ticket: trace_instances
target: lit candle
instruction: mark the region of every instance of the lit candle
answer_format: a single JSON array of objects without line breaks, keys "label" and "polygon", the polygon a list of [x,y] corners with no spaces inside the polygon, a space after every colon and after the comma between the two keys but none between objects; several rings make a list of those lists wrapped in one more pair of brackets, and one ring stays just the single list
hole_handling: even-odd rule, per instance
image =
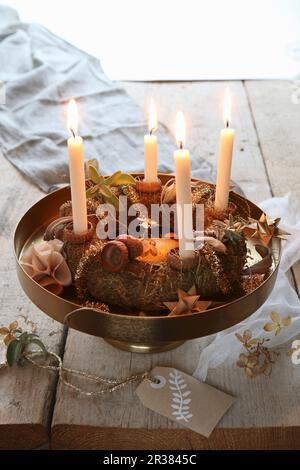
[{"label": "lit candle", "polygon": [[157,137],[153,134],[157,127],[157,114],[155,106],[153,99],[151,99],[149,109],[149,134],[144,136],[144,181],[148,183],[153,183],[158,181],[157,173]]},{"label": "lit candle", "polygon": [[231,115],[231,101],[229,89],[227,87],[225,94],[223,116],[225,124],[225,128],[221,130],[220,137],[220,152],[218,165],[215,200],[215,209],[221,211],[226,211],[228,207],[229,190],[230,184],[231,169],[233,145],[235,133],[234,129],[229,127]]},{"label": "lit candle", "polygon": [[68,108],[67,121],[67,125],[72,135],[68,140],[69,167],[71,191],[72,206],[73,224],[73,229],[76,235],[87,233],[87,216],[86,193],[85,182],[84,159],[83,141],[81,137],[76,135],[78,128],[78,112],[76,102],[72,99],[69,103]]},{"label": "lit candle", "polygon": [[190,156],[189,151],[183,148],[185,140],[185,125],[183,113],[179,111],[176,116],[176,139],[179,149],[174,152],[175,176],[176,195],[178,235],[179,241],[179,254],[182,259],[191,258],[194,256],[193,243],[193,225],[192,202],[191,186],[190,165]]}]

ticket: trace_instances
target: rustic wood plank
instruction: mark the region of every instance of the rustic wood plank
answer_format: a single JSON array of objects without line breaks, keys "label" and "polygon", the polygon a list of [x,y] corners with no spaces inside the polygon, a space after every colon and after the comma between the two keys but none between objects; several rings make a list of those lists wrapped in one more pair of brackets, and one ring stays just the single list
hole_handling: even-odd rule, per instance
[{"label": "rustic wood plank", "polygon": [[[241,370],[235,367],[222,366],[209,372],[207,382],[239,398],[213,432],[209,439],[200,436],[143,407],[134,393],[134,384],[112,394],[108,394],[98,399],[91,399],[80,397],[60,385],[57,392],[57,399],[52,430],[52,444],[53,448],[76,449],[241,449],[261,449],[300,448],[300,419],[299,392],[300,378],[298,368],[288,363],[289,359],[283,349],[279,362],[275,365],[271,377],[261,377],[252,381],[246,378]],[[101,340],[72,331],[69,335],[65,351],[64,362],[66,367],[76,367],[82,370],[112,378],[121,377],[151,369],[155,365],[171,365],[191,374],[195,368],[199,355],[199,343],[203,345],[208,339],[190,341],[174,351],[166,353],[143,356],[119,351]],[[80,386],[80,380],[72,382]]]},{"label": "rustic wood plank", "polygon": [[[64,386],[59,386],[52,427],[52,442],[54,447],[65,448],[105,449],[130,448],[152,449],[215,448],[296,448],[300,446],[299,373],[296,366],[291,366],[283,352],[271,378],[262,377],[254,381],[247,380],[240,369],[223,365],[209,373],[208,382],[237,396],[238,400],[221,421],[209,440],[205,439],[142,407],[136,399],[133,386],[97,400],[75,397]],[[158,104],[160,120],[171,127],[176,109],[181,107],[189,117],[188,140],[193,155],[201,154],[215,164],[218,132],[221,127],[221,105],[225,84],[218,82],[207,83],[171,84],[125,84],[128,91],[142,106],[148,97],[154,96]],[[86,336],[74,331],[69,331],[64,358],[65,365],[105,376],[118,377],[146,370],[155,365],[170,365],[191,373],[195,368],[199,354],[199,347],[210,338],[188,342],[176,350],[157,355],[142,356],[117,351],[100,339]],[[269,183],[243,85],[239,82],[230,83],[235,100],[237,136],[233,177],[244,189],[248,197],[257,202],[270,196]]]},{"label": "rustic wood plank", "polygon": [[[300,173],[300,162],[299,158],[300,140],[300,104],[295,104],[292,99],[292,84],[288,81],[250,81],[245,84],[254,120],[270,182],[273,196],[281,196],[291,191],[294,195],[293,202],[300,212],[300,187],[299,183]],[[300,261],[294,265],[293,270],[297,286],[298,294],[300,291]]]},{"label": "rustic wood plank", "polygon": [[[0,155],[0,171],[1,175],[0,196],[0,225],[1,229],[0,242],[0,326],[6,326],[15,319],[24,324],[23,316],[37,325],[37,331],[51,350],[59,352],[62,342],[62,327],[56,322],[42,314],[29,300],[22,291],[16,276],[12,242],[15,225],[26,209],[41,197],[42,193],[21,176],[19,172],[6,160]],[[0,449],[31,449],[43,445],[49,441],[49,425],[57,380],[54,374],[39,370],[29,366],[15,367],[11,370],[0,369]]]}]

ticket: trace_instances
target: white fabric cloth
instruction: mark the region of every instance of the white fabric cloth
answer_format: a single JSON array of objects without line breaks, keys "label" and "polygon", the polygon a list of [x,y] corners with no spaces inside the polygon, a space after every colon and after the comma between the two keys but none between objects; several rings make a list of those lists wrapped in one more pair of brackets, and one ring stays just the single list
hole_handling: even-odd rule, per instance
[{"label": "white fabric cloth", "polygon": [[[242,333],[247,329],[251,329],[254,338],[267,337],[271,339],[268,343],[268,347],[276,347],[287,342],[296,336],[300,331],[300,301],[296,292],[290,284],[286,274],[289,269],[296,261],[300,259],[300,214],[293,202],[293,196],[289,194],[283,197],[270,198],[259,205],[266,213],[270,217],[281,217],[280,227],[291,234],[287,237],[287,241],[283,241],[282,257],[277,279],[273,290],[266,302],[252,315],[244,321],[234,326],[215,335],[210,343],[202,349],[200,356],[198,365],[193,375],[200,380],[205,381],[209,368],[215,368],[226,361],[226,364],[235,363],[238,359],[240,353],[245,351],[242,344],[238,341],[235,335],[237,333]],[[289,316],[293,317],[291,323],[288,327],[284,327],[277,336],[269,334],[264,331],[263,327],[266,323],[271,321],[270,314],[273,311],[278,312],[281,317]],[[199,345],[201,348],[201,339]]]}]

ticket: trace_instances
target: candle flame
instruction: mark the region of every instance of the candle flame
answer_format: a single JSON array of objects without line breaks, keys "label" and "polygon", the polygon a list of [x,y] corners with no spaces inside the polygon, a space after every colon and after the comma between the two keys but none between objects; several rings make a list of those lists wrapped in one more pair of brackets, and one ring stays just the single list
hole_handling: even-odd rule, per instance
[{"label": "candle flame", "polygon": [[77,133],[78,129],[78,110],[77,105],[74,99],[70,99],[68,106],[67,115],[67,126],[69,130],[73,135],[74,137]]},{"label": "candle flame", "polygon": [[226,127],[229,127],[231,119],[231,96],[229,87],[227,87],[225,91],[224,100],[223,115],[223,119]]},{"label": "candle flame", "polygon": [[178,111],[176,115],[175,127],[175,131],[177,144],[179,148],[183,148],[185,141],[186,134],[185,129],[185,122],[184,115],[182,111]]},{"label": "candle flame", "polygon": [[149,107],[149,131],[151,135],[157,128],[157,112],[154,100],[151,97]]}]

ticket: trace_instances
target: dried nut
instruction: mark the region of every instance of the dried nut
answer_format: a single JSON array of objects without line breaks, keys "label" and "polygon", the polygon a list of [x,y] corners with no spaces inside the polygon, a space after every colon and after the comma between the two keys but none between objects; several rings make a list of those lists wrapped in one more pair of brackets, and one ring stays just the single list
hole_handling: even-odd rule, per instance
[{"label": "dried nut", "polygon": [[179,252],[178,248],[175,248],[170,250],[168,254],[166,259],[169,266],[173,269],[179,271],[183,271],[188,270],[193,268],[197,265],[198,261],[197,251],[196,253],[195,251],[195,256],[189,259],[186,259],[182,260],[179,255]]},{"label": "dried nut", "polygon": [[126,245],[119,241],[115,240],[109,242],[105,244],[102,250],[101,256],[102,266],[105,271],[115,273],[123,271],[129,260],[128,253],[128,249]]},{"label": "dried nut", "polygon": [[117,237],[117,241],[118,240],[126,245],[128,249],[129,255],[130,258],[133,259],[142,255],[143,251],[143,243],[138,239],[130,235],[122,234]]}]

